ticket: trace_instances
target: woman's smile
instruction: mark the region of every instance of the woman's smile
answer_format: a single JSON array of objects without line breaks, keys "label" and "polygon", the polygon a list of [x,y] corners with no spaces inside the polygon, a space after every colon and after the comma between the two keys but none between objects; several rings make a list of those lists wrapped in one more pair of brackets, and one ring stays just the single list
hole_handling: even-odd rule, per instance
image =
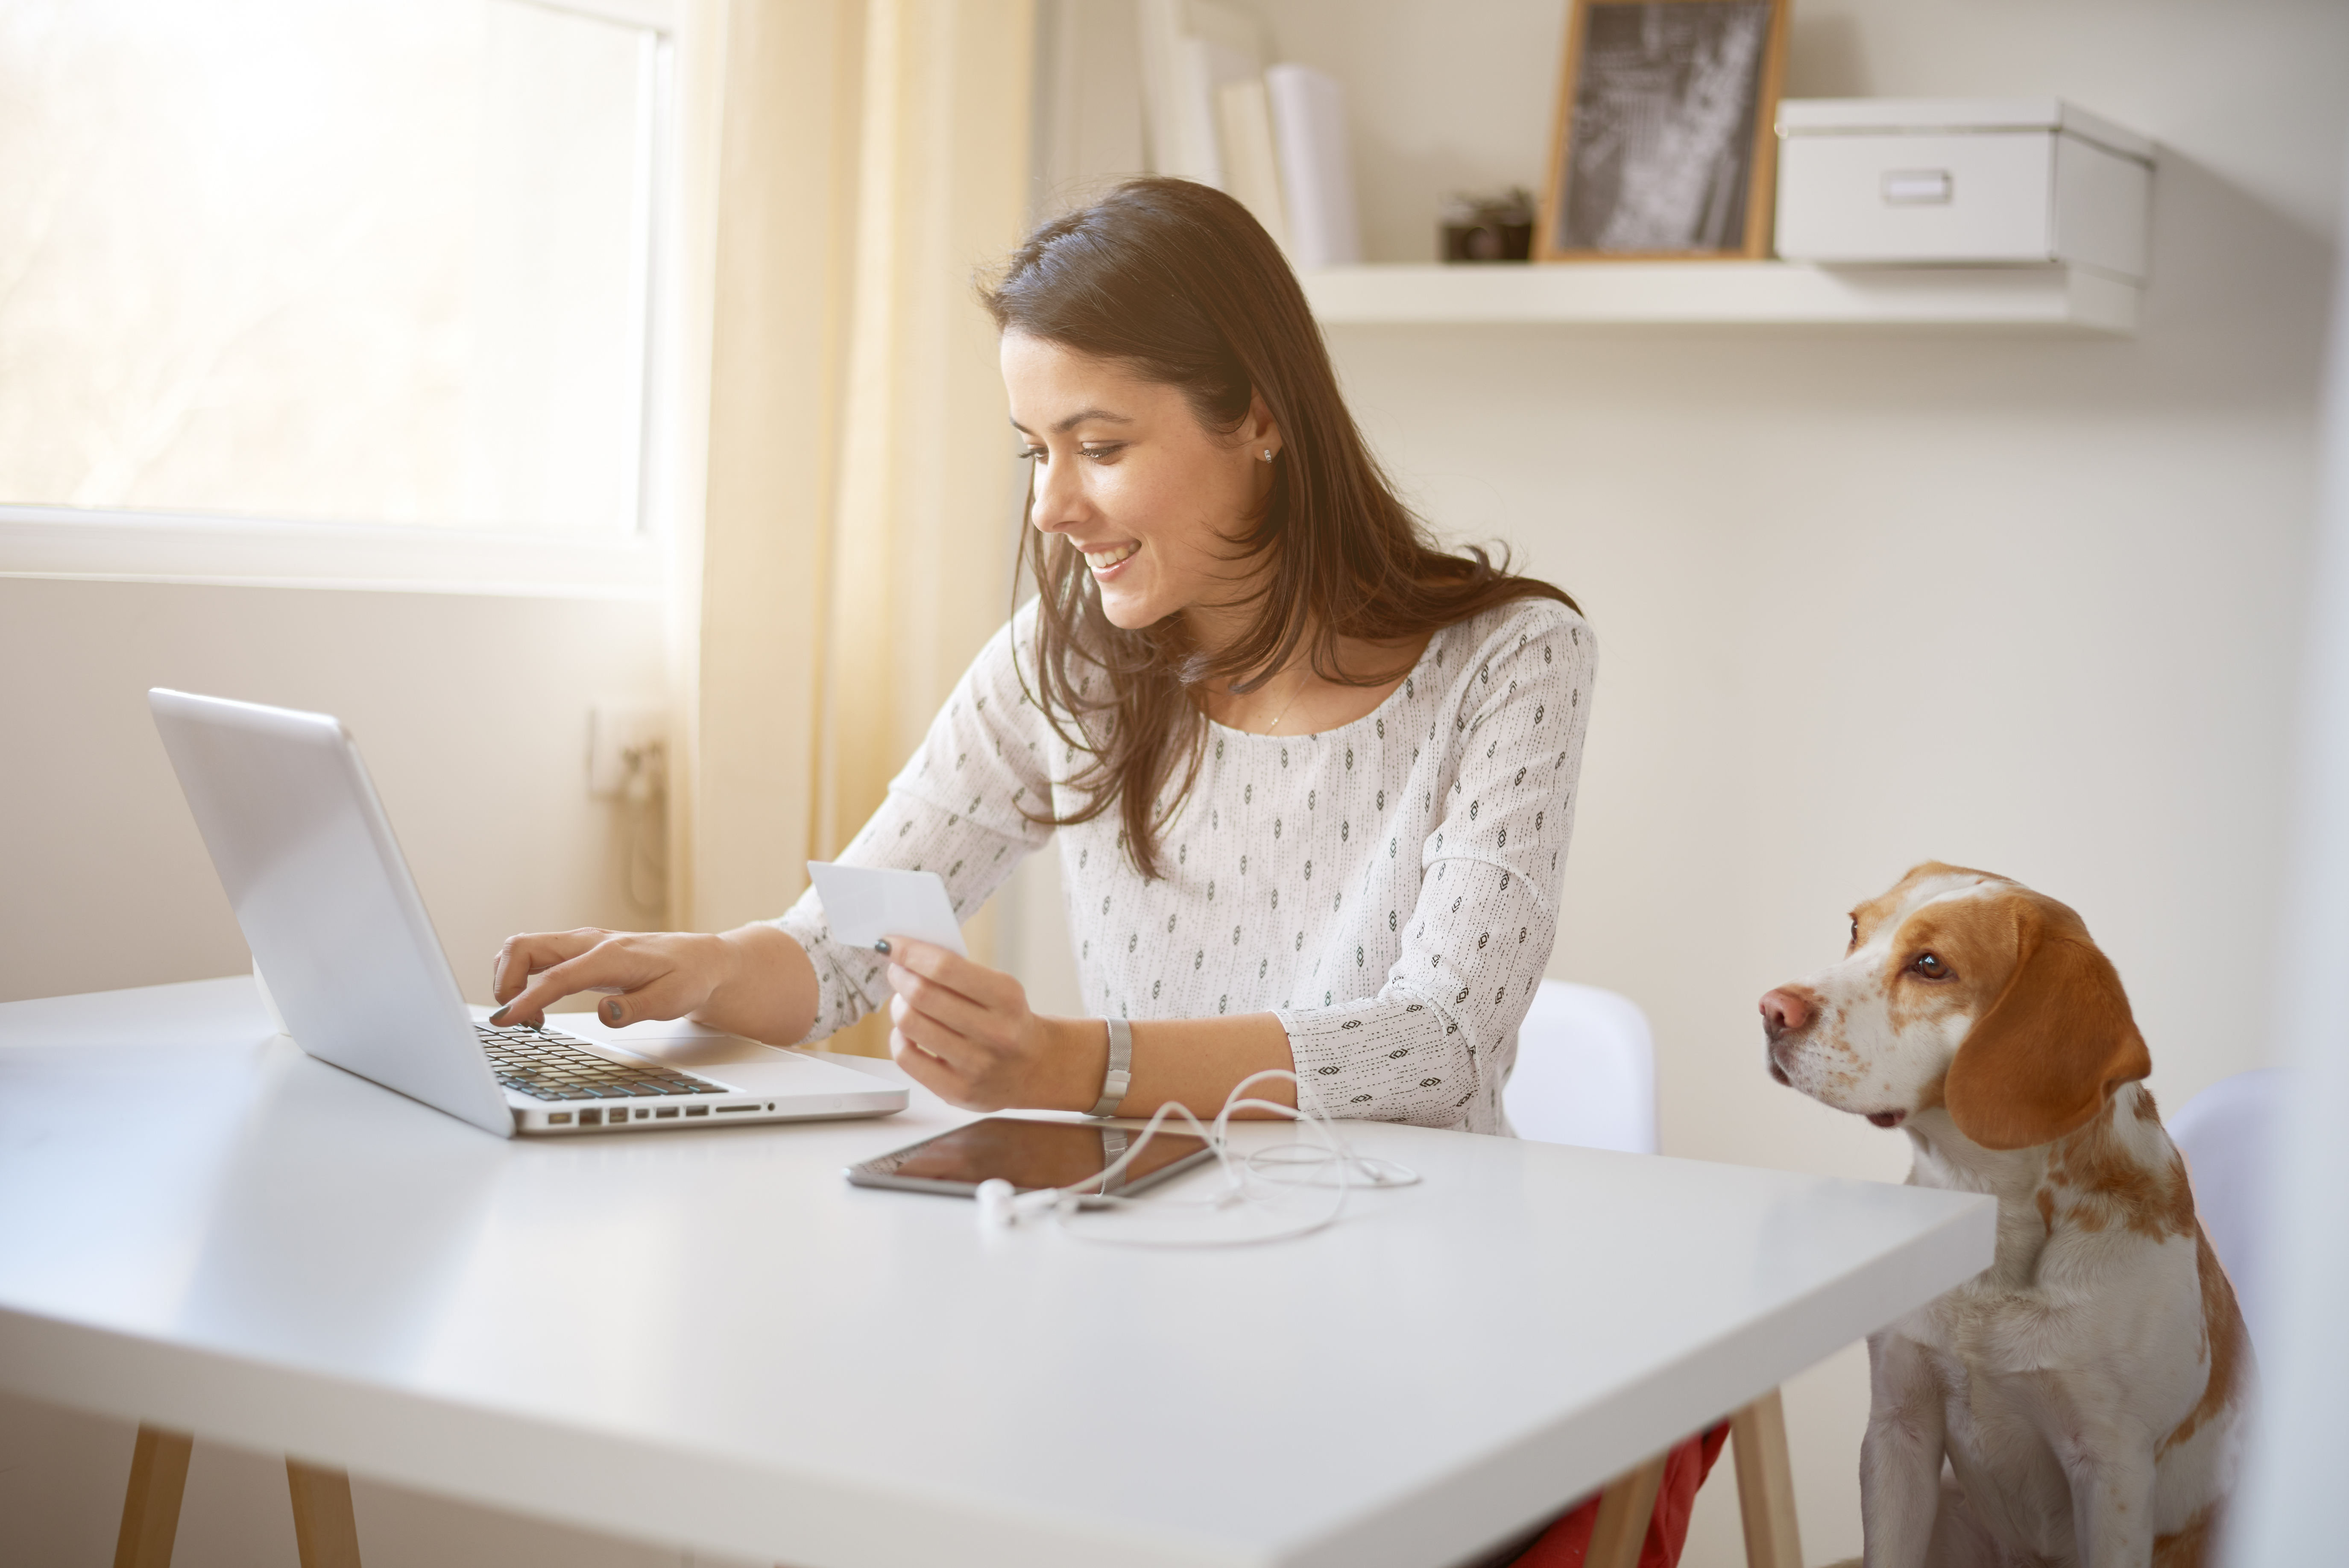
[{"label": "woman's smile", "polygon": [[1137,541],[1097,545],[1078,545],[1096,578],[1105,578],[1115,573],[1118,567],[1135,554],[1141,547]]}]

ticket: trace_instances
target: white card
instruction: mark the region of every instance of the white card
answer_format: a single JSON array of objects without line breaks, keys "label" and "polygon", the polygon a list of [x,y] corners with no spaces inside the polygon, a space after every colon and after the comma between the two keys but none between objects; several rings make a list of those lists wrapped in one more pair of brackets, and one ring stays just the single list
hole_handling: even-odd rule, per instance
[{"label": "white card", "polygon": [[887,937],[904,937],[929,942],[968,958],[968,953],[943,881],[936,873],[873,868],[812,861],[808,864],[834,938],[854,945],[868,947]]}]

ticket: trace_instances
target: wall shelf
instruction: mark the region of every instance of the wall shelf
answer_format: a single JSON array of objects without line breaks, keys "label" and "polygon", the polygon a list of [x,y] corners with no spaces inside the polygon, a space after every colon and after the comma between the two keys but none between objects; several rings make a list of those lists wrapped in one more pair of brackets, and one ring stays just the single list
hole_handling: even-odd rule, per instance
[{"label": "wall shelf", "polygon": [[2042,332],[2053,335],[2133,336],[2137,326],[2138,288],[2088,269],[2058,265],[1952,267],[1826,266],[1776,261],[1536,264],[1532,265],[1376,265],[1302,273],[1309,301],[1324,325],[1546,325],[1600,327],[1911,327]]}]

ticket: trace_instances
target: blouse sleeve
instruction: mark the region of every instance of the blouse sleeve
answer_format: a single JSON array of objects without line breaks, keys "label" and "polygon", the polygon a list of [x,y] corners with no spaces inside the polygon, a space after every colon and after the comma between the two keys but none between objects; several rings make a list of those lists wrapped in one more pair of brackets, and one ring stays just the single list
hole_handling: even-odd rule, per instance
[{"label": "blouse sleeve", "polygon": [[1376,996],[1334,1006],[1281,1012],[1299,1074],[1331,1115],[1442,1127],[1457,1126],[1479,1096],[1496,1113],[1516,1037],[1555,942],[1559,893],[1595,669],[1595,642],[1581,618],[1545,602],[1537,614],[1513,616],[1478,652],[1450,722],[1453,774],[1442,810],[1421,850],[1423,879],[1399,954]]},{"label": "blouse sleeve", "polygon": [[[968,919],[1007,877],[1021,857],[1048,841],[1050,828],[1029,819],[1026,811],[1050,807],[1048,726],[1021,687],[1018,650],[1032,644],[1032,607],[999,632],[975,659],[930,727],[922,746],[891,784],[885,802],[835,859],[846,865],[937,872],[958,919]],[[818,893],[812,886],[787,913],[772,921],[807,950],[819,981],[819,1005],[809,1040],[830,1035],[887,1002],[881,955],[833,938]]]}]

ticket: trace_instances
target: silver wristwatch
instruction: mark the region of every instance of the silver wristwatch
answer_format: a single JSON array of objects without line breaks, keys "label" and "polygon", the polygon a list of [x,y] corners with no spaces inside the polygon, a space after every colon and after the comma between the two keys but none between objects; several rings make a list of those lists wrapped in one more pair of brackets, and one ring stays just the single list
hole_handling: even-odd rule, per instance
[{"label": "silver wristwatch", "polygon": [[1121,1018],[1107,1019],[1109,1047],[1108,1062],[1100,1098],[1088,1114],[1096,1117],[1114,1116],[1128,1092],[1131,1080],[1132,1035],[1129,1022]]}]

